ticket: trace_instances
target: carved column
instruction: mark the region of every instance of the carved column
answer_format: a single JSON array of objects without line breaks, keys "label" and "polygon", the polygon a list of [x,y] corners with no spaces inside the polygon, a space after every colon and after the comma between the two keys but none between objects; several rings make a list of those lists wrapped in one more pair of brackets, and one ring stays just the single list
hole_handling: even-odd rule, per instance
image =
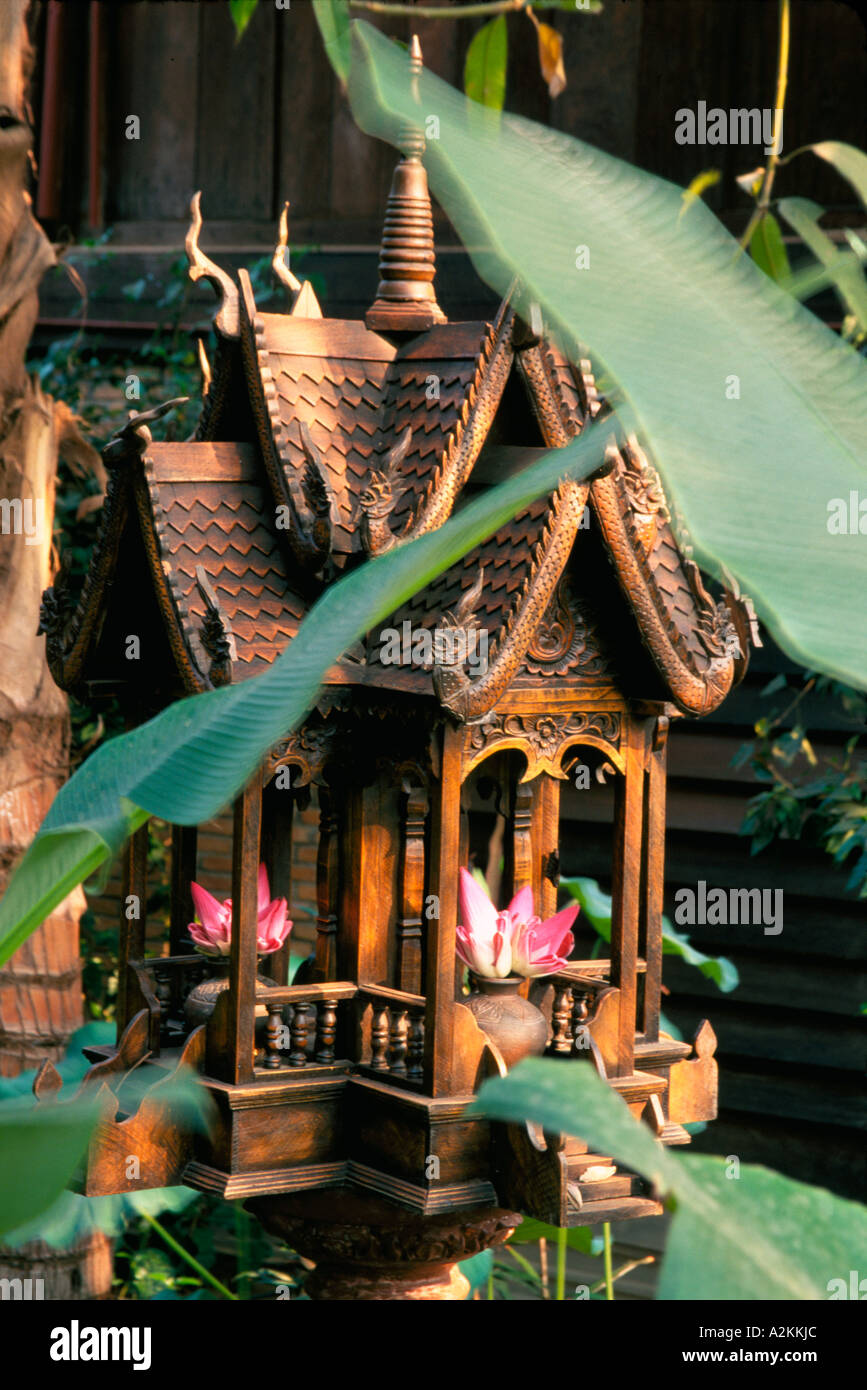
[{"label": "carved column", "polygon": [[336,979],[337,971],[337,934],[339,879],[339,849],[337,812],[332,791],[321,784],[318,790],[320,814],[316,872],[317,900],[315,980]]},{"label": "carved column", "polygon": [[634,1070],[634,1045],[636,1021],[638,937],[640,896],[645,748],[645,733],[643,724],[631,717],[624,721],[623,749],[625,765],[624,775],[617,780],[615,798],[614,847],[612,873],[611,982],[620,991],[617,1057],[614,1075],[629,1076]]},{"label": "carved column", "polygon": [[639,948],[646,961],[642,1015],[638,1025],[647,1041],[658,1040],[662,966],[662,937],[661,920],[663,903],[666,782],[666,748],[669,725],[668,716],[661,716],[650,725],[647,774],[645,778],[642,857],[642,894],[640,907]]},{"label": "carved column", "polygon": [[398,987],[406,992],[420,994],[422,989],[422,917],[424,892],[425,855],[424,844],[425,824],[428,807],[428,799],[424,787],[407,785],[403,805],[403,820],[400,877],[400,914],[398,922]]}]

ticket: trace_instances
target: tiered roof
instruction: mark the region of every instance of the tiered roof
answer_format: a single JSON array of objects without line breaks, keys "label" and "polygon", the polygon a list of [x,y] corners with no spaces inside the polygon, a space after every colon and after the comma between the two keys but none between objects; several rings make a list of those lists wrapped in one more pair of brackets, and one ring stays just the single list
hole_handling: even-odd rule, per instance
[{"label": "tiered roof", "polygon": [[[442,524],[464,497],[546,448],[560,447],[593,422],[601,407],[588,358],[573,361],[504,303],[493,323],[447,323],[435,300],[432,222],[420,246],[418,205],[428,199],[421,156],[412,151],[399,163],[386,221],[377,297],[366,322],[324,318],[311,286],[295,279],[285,266],[285,221],[273,266],[294,300],[287,313],[260,313],[245,271],[236,284],[200,251],[198,194],[187,244],[192,276],[209,278],[220,293],[215,364],[195,438],[185,443],[152,442],[145,419],[133,420],[105,451],[110,478],[99,536],[83,592],[74,608],[60,585],[47,592],[43,617],[53,675],[64,688],[101,688],[120,668],[109,647],[122,629],[133,632],[135,603],[156,602],[180,687],[189,692],[254,675],[284,650],[319,593],[345,569]],[[730,595],[716,603],[676,542],[659,478],[635,441],[608,450],[608,471],[588,485],[567,484],[532,506],[402,606],[391,623],[433,628],[444,618],[486,630],[492,668],[479,678],[461,677],[462,694],[453,700],[436,670],[414,671],[411,689],[436,694],[458,718],[482,718],[509,685],[546,680],[613,683],[628,696],[671,700],[689,713],[715,709],[743,668],[751,634],[750,606]],[[385,685],[400,683],[400,667],[383,665],[381,642],[373,639],[332,674],[333,679]],[[506,386],[523,401],[522,411],[502,413]],[[401,256],[402,218],[412,231],[412,255]],[[128,616],[125,627],[108,610],[122,602]],[[524,435],[502,444],[510,428]]]}]

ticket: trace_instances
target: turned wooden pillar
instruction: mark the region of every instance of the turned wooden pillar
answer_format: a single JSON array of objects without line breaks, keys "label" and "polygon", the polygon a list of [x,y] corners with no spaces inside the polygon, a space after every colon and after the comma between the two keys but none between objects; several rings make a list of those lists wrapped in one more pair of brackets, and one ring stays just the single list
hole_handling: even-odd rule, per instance
[{"label": "turned wooden pillar", "polygon": [[642,853],[645,763],[645,725],[631,717],[624,717],[624,775],[617,779],[615,794],[614,845],[612,875],[611,984],[619,990],[619,1017],[616,1068],[613,1075],[628,1076],[634,1071],[634,1045],[636,1021],[638,940]]},{"label": "turned wooden pillar", "polygon": [[669,719],[663,714],[650,725],[644,796],[642,862],[642,877],[639,930],[639,950],[646,960],[642,1010],[638,1026],[647,1041],[658,1040],[662,966],[662,932],[661,921],[663,904],[666,795],[666,753]]},{"label": "turned wooden pillar", "polygon": [[226,1046],[226,1079],[236,1084],[252,1081],[253,1071],[257,953],[256,946],[262,790],[261,775],[258,771],[235,802],[234,816],[232,886],[233,920],[231,943]]},{"label": "turned wooden pillar", "polygon": [[434,1097],[450,1094],[454,1064],[453,1052],[456,966],[456,933],[458,902],[458,870],[460,866],[461,812],[461,773],[464,730],[447,727],[442,730],[439,779],[432,792],[431,856],[429,892],[433,897],[434,914],[427,925],[426,998],[424,1066],[424,1091]]}]

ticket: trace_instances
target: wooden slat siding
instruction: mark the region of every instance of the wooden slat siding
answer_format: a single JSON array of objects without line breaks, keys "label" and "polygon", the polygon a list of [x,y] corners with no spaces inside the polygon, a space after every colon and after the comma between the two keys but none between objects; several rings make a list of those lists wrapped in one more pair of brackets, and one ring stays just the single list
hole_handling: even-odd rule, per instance
[{"label": "wooden slat siding", "polygon": [[[777,40],[777,6],[754,0],[733,7],[706,0],[656,0],[642,8],[640,55],[634,84],[640,113],[656,112],[657,119],[636,121],[635,163],[686,186],[704,168],[720,168],[723,180],[704,197],[712,208],[736,206],[734,177],[765,162],[763,146],[719,145],[678,145],[675,141],[675,111],[684,108],[696,111],[698,101],[727,110],[771,107],[774,99]],[[817,139],[835,138],[863,147],[867,120],[867,62],[863,18],[847,5],[816,5],[809,0],[793,0],[791,16],[792,41],[784,133],[785,152]],[[779,194],[811,197],[823,204],[852,201],[839,179],[820,159],[780,170]],[[831,111],[827,103],[828,82],[818,83],[817,74],[834,72],[833,84],[847,98]]]},{"label": "wooden slat siding", "polygon": [[275,15],[276,76],[280,117],[275,123],[275,152],[276,186],[273,190],[273,215],[278,214],[284,200],[290,199],[290,246],[298,245],[295,227],[299,218],[325,218],[329,215],[330,168],[333,157],[332,109],[334,100],[334,83],[332,70],[324,48],[312,4],[304,4]]},{"label": "wooden slat siding", "polygon": [[591,16],[566,17],[566,23],[556,24],[563,37],[567,87],[551,105],[550,123],[556,127],[621,158],[634,160],[639,120],[646,123],[648,107],[639,115],[639,90],[635,75],[638,69],[643,35],[653,16],[643,16],[641,4],[605,5],[601,13]]},{"label": "wooden slat siding", "polygon": [[[377,238],[395,156],[391,149],[359,132],[329,65],[309,2],[278,12],[272,4],[260,4],[241,43],[236,44],[226,4],[146,1],[106,7],[106,222],[182,217],[194,187],[201,186],[206,218],[216,213],[238,222],[264,217],[268,234],[283,198],[292,200],[294,220],[319,222],[309,240],[359,240],[344,222],[365,222]],[[706,195],[709,205],[747,216],[733,177],[764,160],[762,147],[677,145],[674,114],[682,107],[762,108],[773,102],[777,10],[763,0],[744,0],[735,11],[716,0],[635,0],[591,16],[551,13],[545,19],[563,34],[568,87],[553,101],[538,70],[536,44],[525,15],[509,16],[510,58],[507,94],[508,109],[552,125],[683,185],[708,166],[722,169],[723,181]],[[794,0],[785,143],[789,151],[816,138],[837,138],[861,147],[867,144],[867,58],[862,21],[851,7]],[[482,20],[427,21],[399,18],[382,27],[404,41],[417,28],[429,69],[460,88],[466,50]],[[824,204],[853,204],[851,189],[822,161],[813,158],[779,171],[780,193],[814,197]],[[63,222],[75,225],[83,211],[84,167],[73,140],[63,188]],[[85,67],[80,63],[63,94],[73,124],[82,120]],[[142,141],[126,142],[123,119],[132,112],[142,118]]]},{"label": "wooden slat siding", "polygon": [[[203,207],[206,218],[246,216],[268,218],[273,216],[272,185],[275,135],[279,123],[274,120],[276,105],[275,31],[281,18],[273,4],[258,4],[241,42],[237,41],[228,5],[201,5],[198,77],[198,117],[195,156],[195,187],[203,189]],[[231,126],[227,121],[227,105],[231,114]]]},{"label": "wooden slat siding", "polygon": [[[112,26],[106,40],[108,85],[105,139],[106,160],[106,220],[109,225],[120,217],[158,219],[183,215],[195,186],[200,25],[204,7],[191,0],[166,5],[150,3],[111,7]],[[126,140],[125,121],[130,113],[141,117],[141,137],[138,141]],[[232,139],[236,138],[236,126],[225,126]]]}]

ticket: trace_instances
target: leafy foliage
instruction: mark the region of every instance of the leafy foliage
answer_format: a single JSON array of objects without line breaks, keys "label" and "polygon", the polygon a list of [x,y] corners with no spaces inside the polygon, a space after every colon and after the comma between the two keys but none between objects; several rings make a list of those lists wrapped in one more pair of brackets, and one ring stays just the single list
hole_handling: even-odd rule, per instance
[{"label": "leafy foliage", "polygon": [[507,28],[505,15],[500,14],[484,24],[475,34],[467,50],[464,69],[464,90],[471,99],[487,107],[502,111],[505,101],[507,53]]},{"label": "leafy foliage", "polygon": [[827,1299],[830,1282],[857,1268],[867,1235],[867,1209],[818,1188],[799,1183],[761,1167],[743,1164],[735,1171],[726,1159],[699,1155],[681,1156],[660,1146],[647,1127],[634,1119],[624,1101],[599,1078],[590,1064],[565,1066],[557,1061],[532,1059],[521,1063],[506,1077],[485,1081],[475,1107],[500,1120],[534,1121],[548,1131],[574,1134],[643,1175],[675,1213],[663,1261],[657,1298],[676,1300],[800,1300]]},{"label": "leafy foliage", "polygon": [[84,1099],[64,1105],[46,1105],[37,1110],[25,1101],[6,1101],[2,1113],[2,1142],[0,1146],[0,1235],[7,1241],[12,1232],[30,1222],[54,1202],[64,1190],[82,1157],[99,1116],[99,1109],[92,1099]]},{"label": "leafy foliage", "polygon": [[803,712],[805,698],[813,692],[835,698],[848,725],[867,721],[867,701],[862,694],[814,673],[795,677],[791,685],[785,676],[776,677],[762,692],[773,704],[771,711],[754,723],[755,739],[741,747],[734,761],[738,767],[748,763],[756,778],[765,786],[750,802],[741,833],[751,835],[754,855],[778,838],[804,841],[822,846],[839,865],[847,864],[849,874],[846,889],[867,898],[867,763],[861,734],[851,734],[837,756],[820,762],[814,750]]},{"label": "leafy foliage", "polygon": [[[71,1036],[64,1058],[56,1066],[64,1086],[58,1101],[37,1105],[32,1092],[35,1068],[0,1080],[0,1224],[4,1245],[17,1246],[36,1239],[66,1249],[93,1229],[117,1237],[130,1220],[146,1212],[181,1211],[197,1198],[197,1193],[186,1187],[161,1188],[107,1197],[89,1198],[65,1189],[82,1156],[99,1111],[93,1098],[81,1099],[74,1094],[89,1066],[82,1049],[113,1040],[115,1031],[109,1022],[86,1024]],[[200,1087],[188,1078],[178,1078],[171,1098],[182,1105],[190,1125],[201,1125],[208,1104]],[[146,1067],[127,1102],[134,1105],[136,1095],[155,1079]],[[42,1150],[56,1147],[54,1157]]]},{"label": "leafy foliage", "polygon": [[533,300],[541,305],[555,334],[577,356],[584,342],[618,384],[617,414],[642,432],[700,562],[711,574],[748,592],[779,643],[797,660],[858,686],[867,686],[867,555],[860,535],[828,535],[826,500],[867,486],[867,368],[861,357],[758,269],[699,200],[682,219],[679,190],[580,142],[520,118],[478,107],[423,70],[415,104],[400,51],[367,25],[355,22],[349,92],[356,118],[366,131],[399,144],[405,123],[437,111],[442,136],[429,142],[425,160],[434,189],[484,279],[504,294],[518,276],[517,302],[528,320]]},{"label": "leafy foliage", "polygon": [[[729,958],[708,956],[693,947],[686,936],[676,931],[667,917],[662,915],[663,954],[680,956],[687,964],[694,966],[715,983],[722,992],[731,992],[739,983],[738,971]],[[560,879],[560,886],[580,903],[582,911],[581,921],[586,920],[605,942],[610,942],[612,900],[593,879],[582,877]]]}]

